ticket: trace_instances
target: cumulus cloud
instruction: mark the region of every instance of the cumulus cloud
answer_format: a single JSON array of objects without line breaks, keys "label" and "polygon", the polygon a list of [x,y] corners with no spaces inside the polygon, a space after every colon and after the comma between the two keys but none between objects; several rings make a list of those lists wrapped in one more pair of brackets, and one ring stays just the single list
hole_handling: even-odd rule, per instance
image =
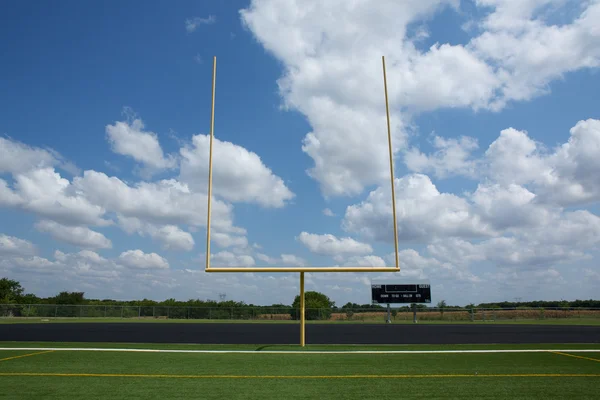
[{"label": "cumulus cloud", "polygon": [[0,178],[0,206],[13,207],[18,206],[21,202],[20,196],[11,189],[6,181]]},{"label": "cumulus cloud", "polygon": [[495,66],[495,71],[501,82],[498,88],[498,95],[492,104],[491,109],[500,109],[510,100],[529,100],[536,96],[549,92],[548,84],[552,81],[563,77],[566,73],[586,68],[597,68],[600,64],[600,34],[597,29],[597,22],[600,17],[600,5],[597,1],[581,2],[577,4],[579,9],[573,8],[576,2],[564,1],[559,5],[579,11],[573,20],[561,25],[547,24],[546,19],[550,16],[562,12],[565,8],[559,7],[550,13],[538,12],[552,2],[545,0],[514,2],[504,0],[486,0],[479,3],[494,9],[480,24],[483,31],[481,35],[471,40],[469,47],[481,59]]},{"label": "cumulus cloud", "polygon": [[[125,278],[132,278],[123,274],[125,269],[111,260],[105,258],[90,250],[82,250],[77,253],[66,253],[56,250],[54,254],[54,260],[36,256],[28,257],[22,257],[0,261],[0,270],[4,269],[21,281],[27,291],[42,295],[50,296],[54,295],[63,288],[76,291],[78,287],[99,287],[111,291],[119,280]],[[136,286],[133,279],[129,287]],[[30,284],[38,290],[29,289]]]},{"label": "cumulus cloud", "polygon": [[469,197],[473,204],[473,211],[477,213],[483,222],[488,224],[495,229],[501,231],[505,229],[512,229],[520,227],[535,226],[546,223],[556,210],[544,206],[537,203],[535,194],[523,187],[515,184],[504,185],[487,183],[478,184],[477,190]]},{"label": "cumulus cloud", "polygon": [[6,138],[0,137],[0,173],[9,172],[13,174],[24,173],[36,169],[52,167],[58,167],[72,174],[78,174],[79,170],[75,165],[65,159],[57,152],[51,149],[44,149],[28,145],[10,138]]},{"label": "cumulus cloud", "polygon": [[128,268],[141,269],[168,269],[169,265],[168,261],[156,253],[145,253],[138,249],[136,250],[129,250],[120,254],[118,258],[118,263]]},{"label": "cumulus cloud", "polygon": [[8,187],[4,181],[0,182],[0,203],[22,209],[56,221],[63,224],[69,225],[86,224],[104,226],[111,224],[109,220],[102,218],[106,211],[104,208],[87,200],[67,179],[63,178],[52,167],[36,169],[14,175],[14,190]]},{"label": "cumulus cloud", "polygon": [[3,269],[25,273],[55,273],[58,269],[58,264],[45,258],[35,255],[30,257],[22,257],[6,258],[0,261],[0,265]]},{"label": "cumulus cloud", "polygon": [[[304,138],[303,149],[313,160],[314,166],[308,170],[309,175],[318,181],[325,196],[358,194],[366,187],[388,178],[384,98],[382,88],[381,55],[386,56],[394,151],[403,149],[410,120],[414,114],[441,108],[463,108],[500,110],[510,101],[523,101],[548,92],[548,84],[566,73],[586,68],[597,68],[600,63],[600,35],[594,25],[600,16],[600,2],[586,2],[576,9],[576,17],[562,25],[551,25],[546,22],[547,16],[562,12],[565,8],[545,9],[549,14],[539,12],[548,5],[548,1],[525,1],[483,0],[475,3],[485,17],[470,24],[479,28],[479,32],[465,45],[435,44],[421,51],[416,45],[421,36],[407,37],[407,26],[425,22],[443,9],[460,7],[456,1],[400,2],[391,0],[378,2],[312,1],[302,3],[255,0],[241,12],[241,19],[262,46],[283,64],[284,71],[278,83],[284,106],[306,115],[312,129]],[[441,173],[435,161],[425,165]],[[415,157],[416,169],[423,166],[419,157]]]},{"label": "cumulus cloud", "polygon": [[248,239],[244,236],[231,235],[226,233],[218,232],[211,232],[211,241],[214,241],[217,246],[224,248],[233,247],[244,248],[248,248]]},{"label": "cumulus cloud", "polygon": [[102,234],[86,227],[76,226],[68,226],[62,225],[54,221],[47,220],[43,220],[35,224],[36,229],[42,232],[48,233],[55,239],[84,248],[93,249],[107,249],[112,247],[112,242]]},{"label": "cumulus cloud", "polygon": [[[404,249],[399,252],[399,257],[401,269],[401,276],[412,279],[429,280],[436,283],[441,282],[452,284],[462,283],[473,284],[480,282],[480,278],[472,272],[469,266],[441,260],[435,257],[428,257],[421,254],[417,251],[413,249]],[[395,254],[393,253],[385,257],[390,261],[394,260]]]},{"label": "cumulus cloud", "polygon": [[3,257],[26,256],[31,256],[35,254],[35,246],[30,241],[22,239],[16,237],[3,234],[0,234],[0,256]]},{"label": "cumulus cloud", "polygon": [[540,152],[539,145],[529,137],[525,131],[520,131],[513,128],[508,128],[501,131],[499,137],[491,144],[485,153],[485,162],[490,178],[497,182],[505,184],[513,183],[518,184],[523,184],[538,180],[544,176],[549,176],[551,173],[551,167],[545,163],[544,156]]},{"label": "cumulus cloud", "polygon": [[321,212],[326,216],[331,217],[335,216],[335,214],[331,209],[327,208],[326,208]]},{"label": "cumulus cloud", "polygon": [[478,148],[477,140],[473,138],[463,136],[456,139],[446,139],[436,135],[432,145],[437,149],[435,153],[427,155],[414,148],[409,149],[404,156],[404,161],[408,168],[414,172],[425,173],[433,172],[438,178],[444,178],[453,175],[475,176],[476,172],[476,164],[471,155],[472,151]]},{"label": "cumulus cloud", "polygon": [[378,256],[372,255],[368,255],[364,256],[353,256],[348,258],[341,266],[358,267],[384,267],[388,266],[384,260],[384,259]]},{"label": "cumulus cloud", "polygon": [[[286,203],[295,197],[280,177],[276,176],[262,161],[257,154],[233,143],[219,140],[215,138],[213,142],[213,193],[228,201],[254,203],[266,207],[283,207]],[[183,147],[180,151],[182,159],[179,180],[197,191],[206,190],[208,183],[209,145],[210,135],[194,135],[191,145]]]},{"label": "cumulus cloud", "polygon": [[[473,238],[490,236],[495,234],[494,230],[487,224],[483,222],[480,216],[472,209],[472,205],[462,197],[449,193],[440,193],[427,175],[412,174],[395,180],[396,200],[396,209],[399,241],[427,241],[435,237],[456,236]],[[393,242],[393,229],[391,189],[380,187],[371,192],[365,201],[358,204],[347,207],[342,226],[346,231],[359,234],[369,239],[389,242]]]},{"label": "cumulus cloud", "polygon": [[[139,182],[132,187],[117,177],[110,177],[103,173],[90,170],[84,172],[83,176],[74,178],[73,185],[82,192],[89,201],[102,207],[119,213],[126,217],[133,217],[157,224],[187,224],[195,226],[206,226],[207,213],[206,208],[207,198],[206,194],[194,192],[185,184],[173,179],[162,180],[154,182]],[[221,201],[214,199],[211,203],[211,219],[213,227],[227,231],[244,231],[232,225],[232,207]]]},{"label": "cumulus cloud", "polygon": [[278,257],[271,257],[267,255],[261,253],[257,253],[256,258],[271,265],[300,267],[308,265],[306,261],[302,258],[292,254],[282,254]]},{"label": "cumulus cloud", "polygon": [[211,267],[251,267],[255,265],[255,261],[253,257],[249,255],[238,255],[228,251],[223,251],[215,253],[211,253]]},{"label": "cumulus cloud", "polygon": [[514,129],[507,129],[502,131],[499,138],[491,144],[486,152],[484,160],[488,176],[493,180],[505,185],[514,184],[530,185],[538,197],[537,201],[562,206],[585,204],[600,201],[600,180],[596,179],[600,171],[600,159],[596,156],[600,151],[600,119],[579,120],[570,130],[570,136],[567,142],[552,151],[548,151],[545,147],[529,138],[527,132]]},{"label": "cumulus cloud", "polygon": [[22,172],[26,172],[33,169],[48,167],[52,167],[56,165],[57,161],[53,154],[46,150],[33,147],[17,141],[0,137],[0,173],[5,172],[17,173]]},{"label": "cumulus cloud", "polygon": [[592,256],[592,252],[600,243],[600,218],[588,211],[581,210],[565,213],[556,212],[549,214],[545,220],[533,225],[524,227],[514,231],[513,235],[493,238],[476,243],[472,243],[458,238],[446,238],[434,241],[427,247],[429,252],[437,258],[456,264],[465,265],[487,261],[498,267],[520,270],[542,270],[564,263],[584,260]]},{"label": "cumulus cloud", "polygon": [[184,231],[176,225],[158,225],[146,222],[134,217],[126,217],[119,215],[118,217],[119,225],[124,231],[130,234],[135,232],[141,236],[149,235],[153,239],[161,243],[163,249],[170,250],[191,251],[195,243],[192,235],[188,232]]},{"label": "cumulus cloud", "polygon": [[337,258],[352,255],[365,255],[373,252],[371,245],[357,241],[349,237],[339,238],[330,234],[314,234],[303,232],[296,238],[313,253]]},{"label": "cumulus cloud", "polygon": [[[480,158],[472,158],[469,151],[475,148],[473,138],[452,139],[436,138],[441,149],[431,154],[425,154],[413,148],[405,156],[405,162],[411,170],[423,172],[432,172],[440,178],[455,174],[482,181],[474,197],[475,202],[483,201],[484,194],[493,189],[496,193],[511,193],[516,196],[518,192],[533,203],[561,207],[590,204],[600,201],[600,180],[596,179],[600,171],[600,158],[596,157],[600,150],[600,120],[595,119],[579,120],[570,130],[568,141],[553,149],[548,149],[544,144],[534,141],[527,132],[510,127],[502,130],[497,139],[492,142]],[[503,205],[495,204],[494,207]]]},{"label": "cumulus cloud", "polygon": [[129,122],[118,121],[111,125],[106,125],[106,134],[113,152],[123,155],[131,157],[136,161],[142,163],[147,169],[146,174],[149,175],[153,172],[176,167],[177,163],[175,158],[171,155],[165,156],[161,147],[156,133],[144,130],[144,122],[140,119],[135,119]]}]

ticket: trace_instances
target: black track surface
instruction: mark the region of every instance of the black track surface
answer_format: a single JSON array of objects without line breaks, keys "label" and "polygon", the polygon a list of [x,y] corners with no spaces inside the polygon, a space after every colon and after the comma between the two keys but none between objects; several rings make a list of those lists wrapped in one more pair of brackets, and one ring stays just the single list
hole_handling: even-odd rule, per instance
[{"label": "black track surface", "polygon": [[[299,340],[299,325],[290,324],[222,323],[195,324],[189,323],[106,323],[29,323],[25,324],[0,324],[0,341],[103,342],[144,343],[245,344],[297,344]],[[480,344],[503,343],[509,344],[522,343],[600,343],[600,326],[512,325],[396,325],[374,324],[306,324],[306,344]]]}]

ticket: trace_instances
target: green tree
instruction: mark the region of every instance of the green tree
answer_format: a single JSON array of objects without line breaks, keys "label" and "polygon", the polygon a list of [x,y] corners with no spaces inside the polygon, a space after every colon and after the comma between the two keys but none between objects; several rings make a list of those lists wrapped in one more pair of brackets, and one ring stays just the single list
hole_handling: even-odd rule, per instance
[{"label": "green tree", "polygon": [[447,304],[445,300],[442,300],[437,303],[437,308],[440,310],[441,314],[441,318],[443,318],[444,312],[444,310],[447,306]]},{"label": "green tree", "polygon": [[17,281],[6,278],[2,278],[0,281],[0,303],[5,304],[9,304],[18,302],[23,294],[24,290],[19,282]]},{"label": "green tree", "polygon": [[53,299],[55,304],[66,305],[74,305],[83,304],[85,301],[84,296],[84,292],[72,292],[62,291]]},{"label": "green tree", "polygon": [[[335,302],[331,301],[326,295],[315,291],[305,292],[305,318],[308,320],[315,320],[328,319],[331,317],[332,309],[335,305]],[[300,300],[300,296],[297,294],[292,305],[292,309],[290,313],[293,319],[299,319]]]}]

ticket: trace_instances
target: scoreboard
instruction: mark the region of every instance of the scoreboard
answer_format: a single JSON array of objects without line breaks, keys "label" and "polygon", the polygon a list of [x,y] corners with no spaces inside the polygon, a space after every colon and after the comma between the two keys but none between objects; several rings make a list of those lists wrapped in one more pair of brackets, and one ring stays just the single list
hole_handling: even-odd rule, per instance
[{"label": "scoreboard", "polygon": [[413,284],[371,284],[372,299],[372,303],[384,304],[397,303],[431,303],[431,289],[429,283],[417,283]]}]

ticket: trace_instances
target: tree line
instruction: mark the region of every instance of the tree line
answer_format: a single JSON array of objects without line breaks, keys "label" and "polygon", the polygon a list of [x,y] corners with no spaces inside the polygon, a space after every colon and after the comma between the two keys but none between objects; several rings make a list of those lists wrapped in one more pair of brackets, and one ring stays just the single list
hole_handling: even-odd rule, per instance
[{"label": "tree line", "polygon": [[[39,297],[35,294],[27,293],[18,281],[3,277],[0,281],[0,304],[6,305],[15,304],[38,305],[76,305],[99,306],[152,307],[222,308],[251,310],[255,313],[289,313],[294,319],[298,317],[298,310],[300,306],[299,294],[295,296],[291,304],[257,305],[241,301],[225,300],[218,301],[212,300],[191,299],[183,301],[172,298],[161,301],[147,299],[126,301],[109,299],[87,299],[84,292],[76,292],[62,291],[54,296],[46,297]],[[525,307],[542,308],[600,308],[600,300],[595,300],[558,301],[501,302],[491,303],[469,304],[465,306],[457,306],[449,305],[443,300],[434,305],[429,306],[422,304],[392,305],[397,311],[408,311],[413,309],[422,310],[433,308],[448,310],[470,308],[487,308],[504,309]],[[306,315],[308,319],[328,319],[333,312],[376,311],[386,310],[386,305],[374,304],[361,304],[349,302],[341,306],[337,306],[329,297],[322,293],[308,290],[305,294],[305,303]]]}]

